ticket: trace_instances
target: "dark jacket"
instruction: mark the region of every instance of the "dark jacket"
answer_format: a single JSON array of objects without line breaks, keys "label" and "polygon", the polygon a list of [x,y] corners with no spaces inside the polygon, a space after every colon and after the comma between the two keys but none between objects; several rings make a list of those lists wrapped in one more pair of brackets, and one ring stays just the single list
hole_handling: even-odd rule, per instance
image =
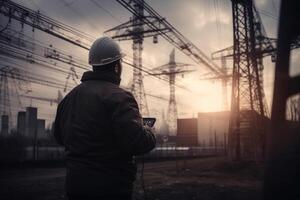
[{"label": "dark jacket", "polygon": [[67,169],[66,184],[67,194],[90,195],[121,194],[128,194],[132,192],[132,184],[135,179],[136,171],[136,165],[133,160],[133,155],[142,155],[152,150],[155,146],[155,139],[154,135],[150,130],[143,127],[142,120],[137,103],[132,94],[118,87],[121,79],[112,73],[94,72],[89,71],[84,73],[82,79],[82,83],[73,89],[62,101],[58,107],[55,121],[54,134],[58,143],[65,146],[66,152],[66,165]]}]

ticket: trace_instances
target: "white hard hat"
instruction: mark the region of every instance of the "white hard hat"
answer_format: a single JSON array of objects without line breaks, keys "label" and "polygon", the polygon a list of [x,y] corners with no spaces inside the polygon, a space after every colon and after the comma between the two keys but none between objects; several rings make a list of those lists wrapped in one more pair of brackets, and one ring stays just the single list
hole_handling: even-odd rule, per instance
[{"label": "white hard hat", "polygon": [[119,60],[126,55],[121,52],[120,46],[112,39],[108,37],[100,37],[102,38],[97,39],[92,45],[89,51],[89,64],[93,66],[102,66],[113,62]]}]

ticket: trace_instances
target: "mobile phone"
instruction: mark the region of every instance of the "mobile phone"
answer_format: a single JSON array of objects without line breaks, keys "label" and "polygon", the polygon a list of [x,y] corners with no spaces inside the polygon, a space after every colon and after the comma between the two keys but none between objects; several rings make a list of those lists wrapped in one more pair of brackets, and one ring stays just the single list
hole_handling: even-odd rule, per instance
[{"label": "mobile phone", "polygon": [[143,118],[143,122],[144,126],[146,125],[150,127],[153,127],[156,121],[156,118]]}]

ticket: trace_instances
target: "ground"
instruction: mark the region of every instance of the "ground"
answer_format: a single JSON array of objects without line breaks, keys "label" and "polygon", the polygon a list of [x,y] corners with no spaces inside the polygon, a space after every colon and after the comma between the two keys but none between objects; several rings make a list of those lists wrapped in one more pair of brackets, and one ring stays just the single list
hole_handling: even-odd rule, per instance
[{"label": "ground", "polygon": [[[191,199],[204,200],[259,200],[261,195],[262,183],[262,166],[252,163],[235,163],[227,161],[226,158],[217,157],[219,158],[204,158],[175,161],[153,162],[145,163],[144,170],[144,181],[146,197],[142,185],[141,170],[143,164],[139,164],[139,172],[135,186],[134,199],[138,199],[159,200],[187,200]],[[63,167],[56,167],[27,167],[16,169],[1,169],[0,176],[0,199],[16,199],[47,200],[66,199],[64,193],[64,181],[65,171]]]}]

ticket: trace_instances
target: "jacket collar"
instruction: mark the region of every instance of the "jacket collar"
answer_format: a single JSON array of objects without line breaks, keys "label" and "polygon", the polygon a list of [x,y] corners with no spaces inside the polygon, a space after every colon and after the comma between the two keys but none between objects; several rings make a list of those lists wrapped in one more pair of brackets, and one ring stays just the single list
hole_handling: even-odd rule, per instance
[{"label": "jacket collar", "polygon": [[120,85],[121,78],[116,75],[116,74],[104,72],[91,71],[87,71],[86,73],[85,71],[81,79],[81,82],[92,80],[96,80],[107,81],[115,84]]}]

